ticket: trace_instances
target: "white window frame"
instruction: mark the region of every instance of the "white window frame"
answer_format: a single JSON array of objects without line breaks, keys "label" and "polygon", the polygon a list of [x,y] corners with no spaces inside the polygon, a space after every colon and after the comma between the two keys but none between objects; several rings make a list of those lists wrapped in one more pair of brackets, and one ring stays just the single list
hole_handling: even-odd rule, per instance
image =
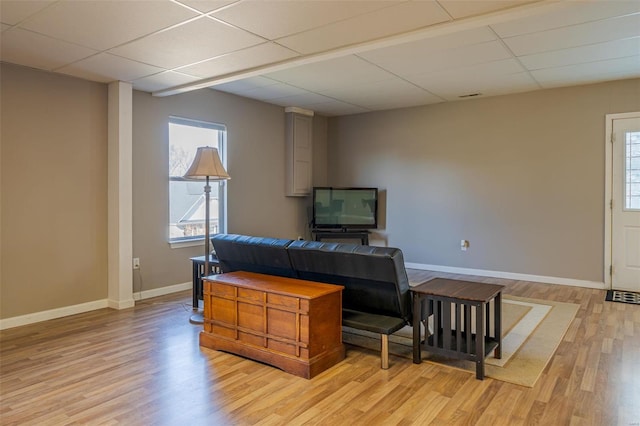
[{"label": "white window frame", "polygon": [[[225,125],[219,123],[215,123],[175,116],[170,116],[168,122],[167,127],[171,124],[185,125],[187,126],[218,130],[218,135],[217,148],[223,166],[227,169],[226,155],[227,129]],[[227,233],[227,181],[211,181],[210,185],[219,185],[218,212],[218,233]],[[191,238],[175,239],[171,239],[169,232],[171,221],[169,215],[171,202],[170,193],[169,193],[167,210],[168,214],[167,219],[167,239],[171,248],[179,248],[197,246],[204,246],[204,236],[200,236]],[[168,184],[172,181],[194,181],[178,176],[168,176]],[[202,180],[202,189],[204,194],[205,181]],[[172,142],[169,139],[167,147],[168,150]],[[169,184],[166,189],[169,191]]]}]

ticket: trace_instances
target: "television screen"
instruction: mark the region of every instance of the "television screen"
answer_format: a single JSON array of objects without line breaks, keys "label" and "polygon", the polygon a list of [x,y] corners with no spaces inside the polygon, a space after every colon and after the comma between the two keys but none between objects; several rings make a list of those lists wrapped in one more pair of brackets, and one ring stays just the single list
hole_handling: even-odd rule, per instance
[{"label": "television screen", "polygon": [[346,188],[314,187],[313,192],[313,228],[359,229],[372,229],[377,228],[377,200],[378,192],[377,188]]}]

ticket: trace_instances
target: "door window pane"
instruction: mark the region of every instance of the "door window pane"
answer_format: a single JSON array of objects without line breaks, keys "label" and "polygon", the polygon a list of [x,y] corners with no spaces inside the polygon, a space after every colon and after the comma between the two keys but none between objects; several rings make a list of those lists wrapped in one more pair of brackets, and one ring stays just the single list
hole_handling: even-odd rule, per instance
[{"label": "door window pane", "polygon": [[625,192],[625,210],[640,210],[640,132],[627,132],[625,136]]}]

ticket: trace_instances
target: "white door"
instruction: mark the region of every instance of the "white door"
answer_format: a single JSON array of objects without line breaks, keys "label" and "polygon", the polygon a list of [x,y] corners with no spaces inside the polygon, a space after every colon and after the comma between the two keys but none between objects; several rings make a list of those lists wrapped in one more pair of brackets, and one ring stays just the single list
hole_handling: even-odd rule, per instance
[{"label": "white door", "polygon": [[613,119],[612,146],[612,227],[611,231],[612,241],[612,289],[640,291],[640,117],[617,119]]}]

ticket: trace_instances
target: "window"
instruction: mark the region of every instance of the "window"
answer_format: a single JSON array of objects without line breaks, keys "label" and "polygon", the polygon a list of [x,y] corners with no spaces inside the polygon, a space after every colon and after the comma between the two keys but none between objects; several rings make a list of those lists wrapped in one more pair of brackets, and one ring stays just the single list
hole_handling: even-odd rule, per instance
[{"label": "window", "polygon": [[625,210],[636,210],[640,209],[640,132],[627,132],[625,140]]},{"label": "window", "polygon": [[[188,180],[183,177],[195,157],[197,148],[203,146],[210,146],[218,149],[222,161],[226,168],[225,146],[226,142],[226,129],[223,125],[175,117],[169,118],[169,243],[177,243],[191,241],[203,241],[205,232],[205,209],[204,180]],[[210,235],[220,232],[225,232],[225,221],[226,187],[225,182],[211,181],[210,208]]]}]

